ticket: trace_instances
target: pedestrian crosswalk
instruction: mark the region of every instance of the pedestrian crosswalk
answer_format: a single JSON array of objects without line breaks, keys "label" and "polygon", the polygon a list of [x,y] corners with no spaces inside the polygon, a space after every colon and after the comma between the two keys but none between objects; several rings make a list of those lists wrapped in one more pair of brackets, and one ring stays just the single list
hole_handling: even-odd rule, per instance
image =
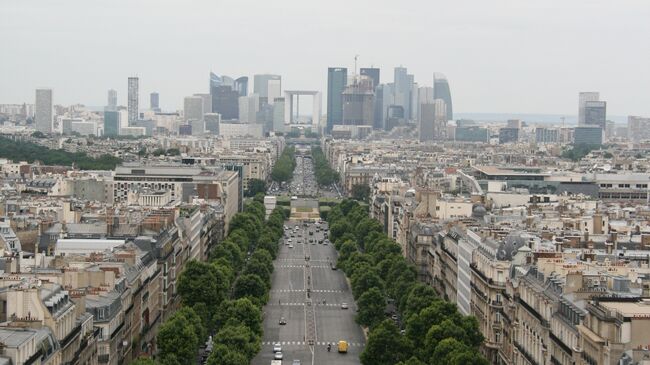
[{"label": "pedestrian crosswalk", "polygon": [[[277,265],[274,267],[279,268],[292,268],[301,269],[305,268],[305,265]],[[330,266],[328,265],[310,265],[311,268],[330,269]]]},{"label": "pedestrian crosswalk", "polygon": [[[302,289],[277,289],[273,290],[273,289],[269,291],[275,293],[286,293],[299,292],[303,292],[306,290]],[[341,293],[345,292],[343,290],[323,289],[315,289],[310,291],[313,293]]]},{"label": "pedestrian crosswalk", "polygon": [[[303,346],[307,345],[307,341],[263,341],[261,346],[272,346],[278,342],[281,346]],[[338,342],[338,340],[334,340],[332,341],[319,341],[315,342],[315,346],[326,346],[329,344],[336,345]],[[360,342],[348,342],[348,345],[352,347],[362,347],[366,345]]]}]

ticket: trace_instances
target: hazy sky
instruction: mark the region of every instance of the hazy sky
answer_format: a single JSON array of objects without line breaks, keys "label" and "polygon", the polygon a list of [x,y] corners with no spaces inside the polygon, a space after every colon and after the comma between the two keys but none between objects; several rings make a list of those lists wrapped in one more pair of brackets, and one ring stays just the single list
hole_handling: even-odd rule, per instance
[{"label": "hazy sky", "polygon": [[495,112],[576,114],[578,91],[600,91],[603,99],[608,101],[608,114],[650,116],[650,0],[458,0],[454,1],[412,0],[407,1],[381,0],[109,0],[0,0],[0,103],[33,102],[35,87],[52,87],[56,103],[67,104],[105,105],[107,88],[116,88],[120,104],[126,104],[127,76],[140,76],[141,106],[148,106],[148,92],[159,91],[162,109],[181,108],[183,96],[208,91],[209,70],[235,77],[260,73],[282,74],[284,89],[317,89],[326,92],[326,70],[329,65],[353,67],[355,54],[360,55],[359,65],[382,67],[382,82],[392,82],[394,66],[405,65],[420,85],[432,85],[432,72],[444,72],[450,80],[455,112]]}]

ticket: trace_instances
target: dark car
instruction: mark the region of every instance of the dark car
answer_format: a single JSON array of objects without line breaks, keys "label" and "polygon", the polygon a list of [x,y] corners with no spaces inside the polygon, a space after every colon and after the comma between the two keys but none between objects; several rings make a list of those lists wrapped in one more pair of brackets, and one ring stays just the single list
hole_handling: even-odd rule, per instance
[{"label": "dark car", "polygon": [[284,317],[281,317],[279,321],[279,325],[286,325],[287,322],[286,321]]}]

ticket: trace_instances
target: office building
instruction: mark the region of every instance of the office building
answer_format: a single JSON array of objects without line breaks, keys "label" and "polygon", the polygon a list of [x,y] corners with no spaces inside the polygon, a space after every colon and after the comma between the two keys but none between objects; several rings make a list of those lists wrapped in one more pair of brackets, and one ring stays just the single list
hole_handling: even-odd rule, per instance
[{"label": "office building", "polygon": [[328,68],[328,78],[327,101],[327,133],[331,132],[334,124],[341,124],[343,118],[343,101],[342,96],[347,84],[347,68]]},{"label": "office building", "polygon": [[202,119],[196,120],[198,119],[192,119],[187,122],[190,124],[191,128],[191,134],[194,135],[201,135],[205,133],[206,129],[206,125],[204,120]]},{"label": "office building", "polygon": [[412,114],[412,105],[411,98],[414,79],[413,75],[408,74],[406,68],[402,67],[396,67],[394,71],[393,100],[392,104],[400,106],[404,109],[404,118],[408,120],[417,117]]},{"label": "office building", "polygon": [[606,101],[587,101],[584,105],[584,126],[598,126],[604,130],[606,126]]},{"label": "office building", "polygon": [[465,142],[488,142],[489,132],[487,128],[476,126],[469,126],[463,127],[457,126],[455,130],[455,140]]},{"label": "office building", "polygon": [[[210,91],[212,108],[212,112],[221,114],[221,120],[235,120],[239,118],[238,107],[238,99],[240,95],[239,91],[235,90],[235,80],[227,76],[220,76],[210,72]],[[239,87],[243,87],[242,83]]]},{"label": "office building", "polygon": [[186,123],[190,120],[203,120],[203,113],[204,115],[203,106],[203,98],[198,96],[184,97],[184,112],[183,119]]},{"label": "office building", "polygon": [[53,110],[52,89],[37,89],[35,97],[35,129],[43,133],[49,134],[53,132]]},{"label": "office building", "polygon": [[451,94],[449,84],[447,79],[445,75],[441,73],[434,73],[434,98],[444,100],[446,105],[446,115],[449,120],[453,120],[453,111]]},{"label": "office building", "polygon": [[272,79],[274,80],[269,80],[267,86],[267,91],[266,102],[264,103],[273,104],[275,99],[281,97],[282,97],[281,86],[281,80],[279,79]]},{"label": "office building", "polygon": [[244,76],[236,79],[234,83],[234,90],[238,92],[240,96],[244,96],[248,95],[248,77]]},{"label": "office building", "polygon": [[[259,95],[260,98],[267,98],[268,101],[273,100],[269,94],[270,88],[273,95],[274,93],[273,97],[280,97],[281,81],[281,75],[265,74],[254,75],[254,88],[253,92]],[[273,83],[270,82],[273,81]]]},{"label": "office building", "polygon": [[430,141],[434,140],[435,119],[436,111],[436,105],[432,102],[428,103],[424,103],[419,106],[420,113],[418,118],[419,122],[419,140],[424,142],[425,141]]},{"label": "office building", "polygon": [[639,141],[643,140],[650,139],[650,118],[641,117],[637,116],[628,116],[628,122],[627,126],[628,138],[632,141]]},{"label": "office building", "polygon": [[559,142],[559,133],[558,129],[552,128],[537,127],[535,130],[536,138],[536,143],[555,143]]},{"label": "office building", "polygon": [[374,123],[373,128],[378,129],[385,129],[385,114],[384,107],[385,85],[380,83],[375,89],[375,101],[374,106],[375,104],[374,115]]},{"label": "office building", "polygon": [[448,119],[447,114],[447,105],[443,99],[434,99],[435,112],[434,135],[434,139],[439,140],[443,140],[447,139],[447,123]]},{"label": "office building", "polygon": [[204,114],[212,111],[212,99],[210,94],[208,93],[196,93],[198,94],[193,94],[193,96],[200,97],[203,99],[203,110]]},{"label": "office building", "polygon": [[585,124],[585,106],[587,102],[594,101],[599,101],[599,92],[579,92],[579,100],[578,121],[578,125],[581,126]]},{"label": "office building", "polygon": [[352,84],[347,86],[342,95],[343,107],[342,125],[360,125],[373,126],[374,122],[374,92],[372,88],[372,79],[365,77],[361,77]]},{"label": "office building", "polygon": [[371,79],[372,81],[373,89],[377,88],[380,84],[380,69],[378,68],[360,68],[360,74],[361,76],[365,76]]},{"label": "office building", "polygon": [[216,134],[214,135],[219,135],[219,128],[221,120],[221,118],[220,114],[216,113],[206,113],[205,115],[204,113],[205,125],[205,129],[207,133]]},{"label": "office building", "polygon": [[518,142],[519,132],[519,128],[513,128],[507,127],[505,128],[500,128],[499,131],[499,144],[514,143]]},{"label": "office building", "polygon": [[284,97],[280,98],[275,98],[273,106],[273,131],[278,132],[284,132],[285,128],[284,126],[285,116],[285,98]]},{"label": "office building", "polygon": [[588,127],[585,126],[581,127],[576,127],[574,130],[574,145],[601,145],[603,141],[603,137],[604,131],[602,127],[596,126],[592,126]]},{"label": "office building", "polygon": [[127,105],[128,115],[128,124],[129,126],[139,119],[138,113],[139,109],[139,81],[138,77],[128,77],[128,101]]},{"label": "office building", "polygon": [[120,113],[116,111],[112,111],[106,110],[108,111],[104,111],[104,136],[115,136],[119,135],[120,131]]},{"label": "office building", "polygon": [[154,111],[160,111],[159,102],[159,94],[156,92],[152,92],[150,95],[150,109]]},{"label": "office building", "polygon": [[257,114],[260,109],[260,96],[257,94],[252,94],[247,96],[242,96],[238,98],[239,117],[239,121],[245,123],[257,123]]},{"label": "office building", "polygon": [[107,99],[107,103],[106,110],[112,111],[116,111],[117,109],[117,91],[113,89],[109,89],[108,92]]},{"label": "office building", "polygon": [[521,129],[523,124],[521,120],[517,119],[511,119],[507,121],[507,128],[512,128]]}]

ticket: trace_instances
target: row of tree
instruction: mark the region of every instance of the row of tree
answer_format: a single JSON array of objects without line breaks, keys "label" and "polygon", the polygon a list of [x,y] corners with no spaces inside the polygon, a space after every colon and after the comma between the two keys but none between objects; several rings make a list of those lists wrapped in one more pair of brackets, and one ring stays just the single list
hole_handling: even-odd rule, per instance
[{"label": "row of tree", "polygon": [[311,152],[314,168],[316,179],[319,185],[324,186],[330,185],[339,181],[339,176],[335,170],[331,168],[327,159],[320,146],[312,146]]},{"label": "row of tree", "polygon": [[[367,210],[356,201],[344,200],[330,211],[327,217],[330,227],[331,238],[339,252],[338,265],[350,279],[353,294],[358,304],[357,323],[369,328],[369,337],[365,348],[361,355],[361,362],[365,365],[381,365],[406,364],[410,365],[435,364],[488,364],[487,360],[478,352],[483,339],[475,317],[461,315],[454,304],[440,298],[430,286],[418,282],[416,268],[402,257],[400,246],[383,233],[382,226],[367,215]],[[399,312],[404,332],[388,317],[394,311]]]},{"label": "row of tree", "polygon": [[[178,290],[183,307],[162,324],[157,338],[158,354],[157,363],[168,365],[187,365],[196,363],[197,352],[209,333],[213,333],[213,350],[208,360],[209,365],[247,365],[259,350],[262,333],[262,306],[266,303],[271,285],[272,261],[278,251],[278,242],[282,234],[285,217],[283,209],[277,208],[265,222],[265,208],[257,198],[246,205],[244,211],[235,215],[231,221],[227,238],[218,244],[210,254],[208,262],[189,261],[179,277]],[[152,362],[142,359],[143,365]]]},{"label": "row of tree", "polygon": [[296,166],[295,155],[295,147],[291,146],[286,146],[282,153],[276,162],[271,172],[271,176],[274,181],[279,182],[285,182],[290,181],[293,177],[293,172]]},{"label": "row of tree", "polygon": [[26,161],[30,163],[38,161],[45,165],[52,165],[69,166],[73,165],[82,170],[113,170],[115,166],[122,162],[119,158],[106,154],[96,158],[90,157],[86,153],[82,152],[73,153],[58,149],[50,149],[34,143],[14,140],[4,137],[0,137],[0,157],[16,161]]}]

